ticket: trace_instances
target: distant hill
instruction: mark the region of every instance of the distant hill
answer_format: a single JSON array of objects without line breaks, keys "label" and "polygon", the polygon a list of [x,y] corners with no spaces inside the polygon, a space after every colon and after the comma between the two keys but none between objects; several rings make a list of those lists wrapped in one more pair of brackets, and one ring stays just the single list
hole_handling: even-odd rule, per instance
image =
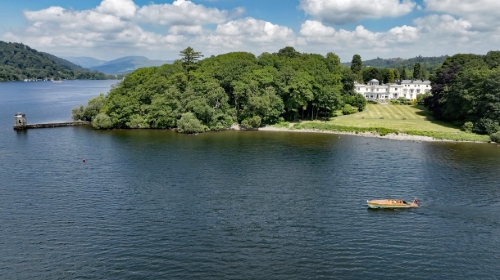
[{"label": "distant hill", "polygon": [[9,43],[0,41],[0,81],[15,81],[29,79],[29,80],[46,79],[106,79],[106,75],[100,72],[95,71],[91,71],[68,61],[50,54],[38,51],[20,43]]},{"label": "distant hill", "polygon": [[146,57],[142,56],[128,56],[109,61],[104,61],[89,57],[67,57],[68,60],[74,63],[87,68],[91,70],[102,72],[108,74],[124,74],[132,72],[139,68],[145,67],[160,66],[164,64],[173,62],[174,61],[151,60]]},{"label": "distant hill", "polygon": [[[431,57],[424,57],[420,56],[413,58],[408,59],[398,58],[389,58],[387,59],[379,58],[363,61],[363,66],[369,66],[379,68],[395,68],[404,66],[408,69],[412,69],[414,65],[418,62],[424,65],[424,67],[428,69],[437,66],[441,65],[448,56],[444,55],[445,56]],[[341,63],[346,66],[350,66],[351,62]]]},{"label": "distant hill", "polygon": [[98,66],[102,65],[108,61],[98,59],[91,57],[84,57],[86,56],[80,57],[73,57],[69,56],[71,57],[62,57],[62,58],[75,64],[85,68],[89,68]]}]

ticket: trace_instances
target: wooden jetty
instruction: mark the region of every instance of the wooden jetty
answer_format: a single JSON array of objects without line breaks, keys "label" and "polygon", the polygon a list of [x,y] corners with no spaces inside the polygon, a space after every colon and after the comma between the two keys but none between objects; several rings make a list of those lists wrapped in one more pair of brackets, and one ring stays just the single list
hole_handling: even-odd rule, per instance
[{"label": "wooden jetty", "polygon": [[90,122],[83,121],[69,122],[54,123],[36,124],[27,124],[26,117],[26,115],[22,113],[18,113],[14,115],[14,120],[15,122],[13,128],[15,130],[35,129],[40,128],[49,128],[60,127],[77,126],[81,126],[90,125]]}]

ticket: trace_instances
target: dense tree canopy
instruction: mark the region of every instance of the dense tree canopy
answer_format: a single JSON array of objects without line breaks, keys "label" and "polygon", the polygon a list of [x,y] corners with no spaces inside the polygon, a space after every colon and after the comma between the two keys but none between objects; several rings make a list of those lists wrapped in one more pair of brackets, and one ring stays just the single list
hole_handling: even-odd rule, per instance
[{"label": "dense tree canopy", "polygon": [[499,52],[489,52],[486,56],[470,54],[457,54],[445,60],[442,66],[437,72],[431,91],[432,95],[425,99],[425,105],[439,118],[460,123],[473,123],[472,131],[479,133],[492,134],[500,130],[500,67],[500,57]]},{"label": "dense tree canopy", "polygon": [[[182,130],[192,132],[203,130],[215,130],[226,129],[236,122],[248,129],[287,120],[327,118],[348,104],[355,110],[363,110],[367,104],[362,96],[355,94],[353,78],[344,73],[350,73],[350,69],[341,65],[339,57],[331,52],[325,56],[299,53],[293,47],[287,47],[273,54],[264,53],[258,57],[250,53],[242,52],[233,52],[196,61],[202,54],[189,48],[181,52],[182,59],[170,64],[157,67],[139,69],[129,75],[115,88],[106,97],[99,112],[109,117],[114,128],[175,128],[182,124]],[[88,119],[87,113],[92,109],[82,108],[75,108],[75,115]],[[93,100],[89,106],[95,109],[98,98]],[[107,120],[102,114],[99,121]],[[191,66],[186,70],[186,62]],[[186,127],[196,127],[196,129],[186,129]]]}]

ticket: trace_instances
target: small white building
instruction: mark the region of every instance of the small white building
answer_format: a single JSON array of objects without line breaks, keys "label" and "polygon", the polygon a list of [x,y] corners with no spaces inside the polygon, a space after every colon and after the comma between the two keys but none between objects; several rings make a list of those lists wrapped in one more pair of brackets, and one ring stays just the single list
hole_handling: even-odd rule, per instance
[{"label": "small white building", "polygon": [[24,130],[26,127],[27,126],[26,115],[20,112],[14,115],[14,127],[13,125],[14,130]]},{"label": "small white building", "polygon": [[26,115],[20,112],[14,115],[14,126],[17,127],[25,127],[27,124],[26,119]]},{"label": "small white building", "polygon": [[374,100],[397,99],[402,97],[406,99],[416,100],[418,94],[430,92],[431,88],[431,82],[427,80],[424,81],[420,80],[403,80],[397,83],[380,84],[378,80],[374,79],[367,84],[360,84],[356,82],[354,83],[355,91],[360,94],[364,96],[368,100]]}]

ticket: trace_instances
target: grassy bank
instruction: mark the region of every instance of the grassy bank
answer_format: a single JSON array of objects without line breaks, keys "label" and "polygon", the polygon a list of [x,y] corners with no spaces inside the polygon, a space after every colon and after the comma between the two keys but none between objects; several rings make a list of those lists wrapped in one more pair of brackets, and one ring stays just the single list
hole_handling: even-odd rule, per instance
[{"label": "grassy bank", "polygon": [[366,110],[360,113],[344,116],[336,117],[327,122],[321,121],[305,121],[294,125],[291,129],[310,129],[330,131],[362,133],[369,132],[383,136],[391,133],[398,134],[402,133],[410,135],[423,136],[427,136],[442,140],[464,141],[487,142],[490,140],[489,136],[465,132],[449,123],[435,120],[425,108],[419,106],[397,105],[390,105],[368,104]]}]

